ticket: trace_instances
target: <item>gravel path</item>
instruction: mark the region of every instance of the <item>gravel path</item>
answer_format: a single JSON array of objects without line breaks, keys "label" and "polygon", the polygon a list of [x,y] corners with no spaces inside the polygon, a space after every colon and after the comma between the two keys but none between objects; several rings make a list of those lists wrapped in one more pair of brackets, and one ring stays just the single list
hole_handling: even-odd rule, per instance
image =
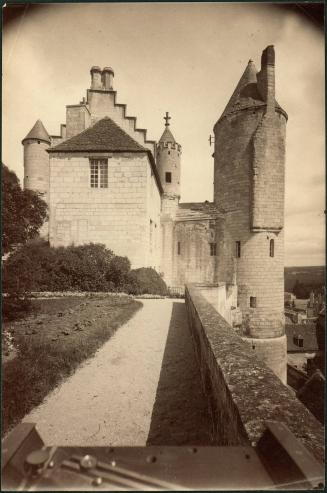
[{"label": "gravel path", "polygon": [[46,444],[77,445],[119,445],[142,446],[146,444],[168,444],[172,445],[191,444],[205,445],[210,444],[208,432],[209,420],[206,413],[204,399],[200,389],[199,375],[188,328],[184,301],[163,299],[157,300],[144,299],[142,308],[125,324],[116,333],[99,351],[47,397],[44,402],[25,417],[24,421],[35,422],[40,433]]}]

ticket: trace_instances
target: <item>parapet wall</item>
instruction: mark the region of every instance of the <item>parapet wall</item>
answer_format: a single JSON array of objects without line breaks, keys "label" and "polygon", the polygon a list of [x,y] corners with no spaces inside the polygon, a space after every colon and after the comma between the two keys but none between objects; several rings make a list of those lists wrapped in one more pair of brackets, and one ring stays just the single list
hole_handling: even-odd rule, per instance
[{"label": "parapet wall", "polygon": [[201,293],[202,288],[195,285],[187,285],[185,299],[191,333],[200,366],[202,381],[212,419],[212,434],[214,442],[220,445],[237,445],[250,443],[255,446],[265,429],[265,421],[275,421],[284,423],[318,460],[324,460],[324,431],[321,425],[293,394],[256,355],[226,321],[204,297]]}]

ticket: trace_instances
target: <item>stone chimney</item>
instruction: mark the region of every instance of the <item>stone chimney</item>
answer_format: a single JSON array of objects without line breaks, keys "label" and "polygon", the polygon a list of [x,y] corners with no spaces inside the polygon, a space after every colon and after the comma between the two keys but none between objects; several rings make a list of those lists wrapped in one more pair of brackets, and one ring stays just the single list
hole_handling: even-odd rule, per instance
[{"label": "stone chimney", "polygon": [[101,75],[101,71],[100,67],[96,66],[93,66],[90,71],[91,75],[91,89],[98,90],[99,90],[103,89]]},{"label": "stone chimney", "polygon": [[102,79],[103,89],[107,91],[109,90],[113,90],[113,82],[114,72],[112,68],[110,67],[104,67],[102,71]]},{"label": "stone chimney", "polygon": [[267,112],[274,111],[275,107],[275,53],[273,45],[269,45],[262,53],[261,60],[261,71],[257,74],[258,84],[258,88],[261,95],[263,99],[267,104]]}]

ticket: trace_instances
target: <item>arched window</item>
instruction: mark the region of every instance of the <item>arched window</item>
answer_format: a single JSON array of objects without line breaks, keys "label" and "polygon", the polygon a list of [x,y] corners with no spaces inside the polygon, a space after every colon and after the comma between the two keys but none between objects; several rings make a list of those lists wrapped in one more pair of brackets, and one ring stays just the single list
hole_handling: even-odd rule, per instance
[{"label": "arched window", "polygon": [[270,242],[270,257],[274,257],[274,239],[271,239]]}]

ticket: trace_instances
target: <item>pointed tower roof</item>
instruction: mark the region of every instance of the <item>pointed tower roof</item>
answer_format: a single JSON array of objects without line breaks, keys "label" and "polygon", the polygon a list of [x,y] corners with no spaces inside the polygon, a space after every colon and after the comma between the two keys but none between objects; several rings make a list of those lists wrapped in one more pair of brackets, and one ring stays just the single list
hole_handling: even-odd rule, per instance
[{"label": "pointed tower roof", "polygon": [[229,101],[225,109],[220,118],[246,107],[252,106],[263,105],[265,104],[258,90],[257,85],[257,74],[258,72],[253,61],[249,60],[248,64]]},{"label": "pointed tower roof", "polygon": [[[263,106],[267,105],[259,91],[257,82],[257,74],[258,72],[253,61],[249,60],[248,64],[229,101],[218,121],[226,116],[244,109]],[[275,100],[275,107],[286,115],[284,111]]]},{"label": "pointed tower roof", "polygon": [[166,127],[159,141],[160,142],[167,142],[176,143],[175,139],[172,134],[169,128],[167,127]]},{"label": "pointed tower roof", "polygon": [[159,141],[159,143],[169,142],[172,143],[177,143],[171,132],[169,128],[170,124],[169,121],[171,118],[168,112],[166,112],[166,114],[164,118],[165,122],[165,129]]},{"label": "pointed tower roof", "polygon": [[51,140],[49,135],[46,130],[41,120],[38,119],[33,127],[23,140],[22,142],[23,144],[25,140],[30,139],[41,140],[46,142],[50,144]]}]

